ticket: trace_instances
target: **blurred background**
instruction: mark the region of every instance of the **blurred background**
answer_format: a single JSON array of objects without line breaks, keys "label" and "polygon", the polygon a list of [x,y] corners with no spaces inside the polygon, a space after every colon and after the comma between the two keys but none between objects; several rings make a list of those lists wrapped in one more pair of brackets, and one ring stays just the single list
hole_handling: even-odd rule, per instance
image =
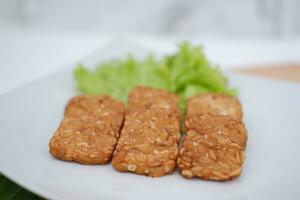
[{"label": "blurred background", "polygon": [[139,0],[43,0],[0,0],[0,20],[2,25],[13,26],[17,26],[28,29],[59,30],[84,31],[90,31],[109,34],[109,33],[126,34],[138,33],[171,35],[182,34],[187,34],[193,36],[203,35],[216,36],[255,37],[295,37],[300,36],[300,1],[296,0],[227,0],[223,1],[215,0],[153,0],[151,1]]},{"label": "blurred background", "polygon": [[[148,48],[153,51],[162,50],[171,51],[175,48],[175,44],[183,40],[188,40],[196,44],[203,44],[207,55],[213,61],[220,64],[224,68],[241,68],[248,73],[252,73],[252,69],[260,74],[270,75],[281,78],[283,73],[286,79],[292,81],[299,81],[300,75],[298,64],[300,60],[300,1],[295,0],[167,0],[64,0],[0,0],[0,94],[69,64],[74,63],[95,50],[103,47],[113,41],[120,40],[128,40]],[[273,71],[268,71],[271,67]]]}]

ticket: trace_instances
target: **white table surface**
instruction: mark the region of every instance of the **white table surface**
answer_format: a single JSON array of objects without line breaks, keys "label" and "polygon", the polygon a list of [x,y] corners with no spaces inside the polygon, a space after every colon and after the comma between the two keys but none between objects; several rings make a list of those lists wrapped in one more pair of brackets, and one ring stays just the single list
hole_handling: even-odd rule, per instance
[{"label": "white table surface", "polygon": [[[102,48],[106,45],[115,40],[129,40],[143,45],[151,50],[173,51],[177,42],[187,39],[188,37],[170,36],[163,36],[157,37],[153,36],[129,35],[125,36],[111,35],[101,35],[94,33],[49,32],[42,31],[26,30],[15,28],[7,28],[5,29],[0,27],[0,94],[4,93],[14,88],[16,88],[32,80],[57,70],[63,67],[77,62],[81,59],[97,49]],[[243,66],[254,64],[265,64],[282,62],[289,63],[300,62],[300,39],[288,39],[282,40],[270,39],[266,40],[226,39],[221,39],[203,38],[199,36],[199,38],[188,38],[195,43],[201,43],[205,47],[205,51],[208,57],[214,62],[220,64],[222,68],[227,68],[235,66]]]}]

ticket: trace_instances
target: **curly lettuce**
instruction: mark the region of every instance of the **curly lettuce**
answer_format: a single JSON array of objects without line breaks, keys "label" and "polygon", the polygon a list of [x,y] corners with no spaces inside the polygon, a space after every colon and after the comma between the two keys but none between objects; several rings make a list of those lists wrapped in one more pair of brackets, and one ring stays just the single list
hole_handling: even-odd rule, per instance
[{"label": "curly lettuce", "polygon": [[193,95],[209,92],[222,93],[233,95],[237,94],[237,88],[229,88],[227,79],[223,74],[219,67],[210,63],[203,52],[202,48],[198,46],[192,46],[187,42],[183,42],[178,47],[178,51],[174,54],[158,59],[150,55],[144,59],[140,60],[130,56],[124,59],[111,60],[100,64],[95,70],[90,70],[82,65],[78,65],[74,70],[74,75],[76,83],[76,87],[81,93],[91,95],[104,94],[108,94],[116,98],[125,102],[131,89],[138,85],[148,86],[156,88],[161,88],[175,93],[179,95],[182,109],[184,110],[187,98]]}]

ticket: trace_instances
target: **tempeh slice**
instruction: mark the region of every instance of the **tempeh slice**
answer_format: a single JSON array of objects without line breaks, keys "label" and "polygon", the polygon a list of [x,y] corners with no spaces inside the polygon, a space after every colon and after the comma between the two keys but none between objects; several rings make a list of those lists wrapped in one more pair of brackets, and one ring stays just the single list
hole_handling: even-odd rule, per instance
[{"label": "tempeh slice", "polygon": [[147,87],[143,87],[139,86],[139,87],[134,88],[129,95],[128,100],[128,104],[127,115],[131,112],[142,112],[146,110],[155,110],[159,111],[163,114],[171,115],[170,116],[171,118],[175,118],[179,120],[180,120],[181,116],[181,113],[179,109],[178,104],[179,101],[178,96],[173,93],[160,89],[155,89]]},{"label": "tempeh slice", "polygon": [[178,98],[173,94],[162,90],[143,87],[137,87],[130,93],[128,103],[129,105],[124,124],[112,161],[113,167],[119,171],[124,172],[131,172],[155,177],[173,173],[176,166],[176,161],[178,154],[178,145],[180,134],[180,112],[178,106]]},{"label": "tempeh slice", "polygon": [[235,119],[238,120],[242,120],[243,116],[243,114],[240,102],[234,97],[227,95],[223,94],[209,93],[205,93],[207,94],[198,95],[193,97],[189,99],[187,107],[187,111],[188,115],[200,114],[204,114],[209,113],[213,115],[217,115],[230,116]]},{"label": "tempeh slice", "polygon": [[64,118],[60,124],[54,135],[51,139],[49,145],[51,154],[55,157],[62,160],[78,162],[84,164],[105,164],[109,162],[111,158],[118,139],[120,130],[124,119],[125,109],[124,104],[108,96],[76,96],[71,99],[66,107]]},{"label": "tempeh slice", "polygon": [[[242,170],[242,166],[245,158],[244,151],[246,147],[247,137],[247,131],[242,121],[237,117],[236,113],[242,113],[240,106],[236,107],[238,101],[233,97],[226,97],[227,104],[219,99],[225,96],[218,97],[217,94],[212,95],[217,98],[215,104],[222,104],[220,105],[214,105],[213,99],[212,97],[209,104],[218,107],[218,112],[211,112],[212,110],[211,106],[207,106],[207,94],[203,98],[201,95],[189,99],[187,111],[187,117],[185,122],[186,128],[186,133],[177,162],[181,175],[187,178],[198,177],[203,179],[216,180],[222,181],[231,179],[240,175]],[[222,113],[222,105],[224,108],[224,113],[228,112],[226,115],[217,113]],[[232,98],[231,102],[228,100]]]}]

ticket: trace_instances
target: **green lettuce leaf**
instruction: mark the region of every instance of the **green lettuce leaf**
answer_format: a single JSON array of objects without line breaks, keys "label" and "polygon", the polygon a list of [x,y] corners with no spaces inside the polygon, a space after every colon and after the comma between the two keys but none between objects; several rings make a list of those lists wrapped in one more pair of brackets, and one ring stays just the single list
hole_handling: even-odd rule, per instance
[{"label": "green lettuce leaf", "polygon": [[91,71],[82,65],[78,65],[74,70],[74,75],[77,89],[82,93],[90,95],[103,94],[109,94],[116,98],[125,102],[131,89],[138,85],[148,86],[156,88],[161,88],[175,93],[179,95],[182,109],[185,110],[186,99],[193,95],[209,92],[224,93],[234,95],[238,92],[236,88],[229,88],[227,79],[222,73],[219,67],[212,65],[204,55],[202,47],[197,46],[193,47],[187,42],[183,42],[178,46],[178,50],[175,54],[166,56],[161,59],[157,59],[150,55],[144,59],[140,60],[130,56],[124,59],[117,59],[108,61],[100,64],[95,70]]}]

